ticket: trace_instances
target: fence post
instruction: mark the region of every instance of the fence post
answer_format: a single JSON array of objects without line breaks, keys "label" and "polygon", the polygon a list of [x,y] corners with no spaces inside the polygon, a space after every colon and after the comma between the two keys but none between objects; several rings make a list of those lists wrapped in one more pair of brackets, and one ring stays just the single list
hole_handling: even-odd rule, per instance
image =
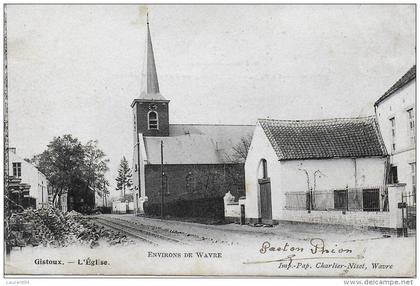
[{"label": "fence post", "polygon": [[349,209],[349,193],[348,184],[346,187],[346,213]]},{"label": "fence post", "polygon": [[312,187],[311,190],[309,192],[309,208],[312,212],[314,209],[314,205],[313,201],[314,197],[313,198]]}]

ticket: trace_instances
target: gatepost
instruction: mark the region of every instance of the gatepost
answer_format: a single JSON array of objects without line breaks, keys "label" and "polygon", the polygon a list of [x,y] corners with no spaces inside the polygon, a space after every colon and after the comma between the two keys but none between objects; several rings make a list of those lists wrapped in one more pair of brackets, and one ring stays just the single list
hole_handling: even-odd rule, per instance
[{"label": "gatepost", "polygon": [[241,197],[239,198],[240,214],[240,224],[243,225],[246,223],[246,219],[245,206],[246,197]]},{"label": "gatepost", "polygon": [[398,236],[402,236],[404,230],[403,219],[403,213],[404,209],[401,208],[402,204],[402,197],[405,190],[406,184],[400,183],[397,184],[387,185],[388,191],[389,206],[390,224],[389,228],[396,230]]}]

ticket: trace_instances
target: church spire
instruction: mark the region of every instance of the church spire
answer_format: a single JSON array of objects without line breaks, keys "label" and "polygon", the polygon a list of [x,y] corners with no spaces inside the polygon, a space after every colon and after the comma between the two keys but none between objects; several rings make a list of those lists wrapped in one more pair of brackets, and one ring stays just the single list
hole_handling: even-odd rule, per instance
[{"label": "church spire", "polygon": [[149,24],[149,16],[147,12],[147,30],[145,52],[144,65],[143,69],[142,78],[142,83],[140,95],[140,99],[162,100],[166,100],[160,94],[157,74],[155,62],[152,42]]}]

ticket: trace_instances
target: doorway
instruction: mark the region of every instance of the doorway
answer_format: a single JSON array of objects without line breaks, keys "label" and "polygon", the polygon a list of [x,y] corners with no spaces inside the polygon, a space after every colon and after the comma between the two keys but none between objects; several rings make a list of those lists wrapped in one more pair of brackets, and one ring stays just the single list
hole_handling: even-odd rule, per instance
[{"label": "doorway", "polygon": [[272,211],[271,188],[271,184],[270,179],[268,176],[267,163],[266,159],[261,159],[259,167],[259,173],[258,177],[261,179],[258,179],[259,187],[259,202],[261,213],[261,222],[264,224],[272,224]]},{"label": "doorway", "polygon": [[271,190],[271,185],[270,180],[269,178],[265,178],[264,179],[260,179],[258,180],[259,184],[260,196],[261,221],[264,224],[272,224],[272,211]]}]

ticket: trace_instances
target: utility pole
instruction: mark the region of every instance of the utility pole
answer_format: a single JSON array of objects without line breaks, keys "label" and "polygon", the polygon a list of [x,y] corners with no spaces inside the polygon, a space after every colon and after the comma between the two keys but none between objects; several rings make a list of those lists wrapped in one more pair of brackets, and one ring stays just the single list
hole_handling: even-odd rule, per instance
[{"label": "utility pole", "polygon": [[164,217],[164,174],[163,157],[163,140],[161,140],[161,219],[165,218]]}]

